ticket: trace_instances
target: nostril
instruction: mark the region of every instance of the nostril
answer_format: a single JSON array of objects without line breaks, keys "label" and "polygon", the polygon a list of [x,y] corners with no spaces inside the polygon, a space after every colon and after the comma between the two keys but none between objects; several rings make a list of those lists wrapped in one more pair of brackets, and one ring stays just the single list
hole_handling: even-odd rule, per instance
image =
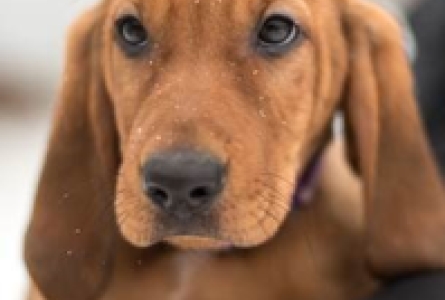
[{"label": "nostril", "polygon": [[199,206],[204,204],[210,200],[214,198],[214,197],[217,193],[217,189],[215,187],[211,186],[199,186],[192,189],[189,194],[189,203],[194,206]]},{"label": "nostril", "polygon": [[200,199],[205,198],[209,196],[211,196],[212,192],[210,187],[202,186],[201,187],[197,187],[192,190],[189,195],[191,199]]},{"label": "nostril", "polygon": [[149,185],[146,189],[146,191],[147,195],[151,198],[154,203],[164,208],[169,206],[171,201],[170,201],[168,192],[166,191],[161,187],[154,185]]}]

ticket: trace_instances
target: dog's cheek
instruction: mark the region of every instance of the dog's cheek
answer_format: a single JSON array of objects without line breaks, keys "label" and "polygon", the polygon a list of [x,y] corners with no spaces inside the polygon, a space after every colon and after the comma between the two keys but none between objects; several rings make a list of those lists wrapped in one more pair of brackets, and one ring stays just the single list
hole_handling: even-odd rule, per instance
[{"label": "dog's cheek", "polygon": [[154,225],[156,216],[148,201],[142,194],[140,186],[140,182],[138,172],[131,168],[131,164],[124,162],[118,175],[115,204],[114,207],[116,220],[118,227],[123,237],[131,244],[137,247],[145,247],[149,246],[155,242],[156,230]]},{"label": "dog's cheek", "polygon": [[[290,139],[290,133],[276,132],[283,127],[273,126],[274,130],[268,128],[261,122],[256,123],[251,121],[250,126],[244,125],[242,130],[234,130],[232,145],[228,150],[230,159],[230,166],[227,187],[221,200],[218,204],[218,222],[222,238],[239,247],[252,247],[264,243],[274,236],[284,222],[291,207],[291,201],[295,185],[295,178],[301,164],[298,159],[304,139],[303,131],[306,127],[302,125],[298,133],[299,138]],[[293,136],[298,135],[295,130]],[[307,119],[300,122],[305,123]]]},{"label": "dog's cheek", "polygon": [[276,211],[272,208],[268,208],[267,213],[263,210],[253,211],[248,215],[241,215],[238,217],[232,217],[235,214],[221,215],[222,238],[228,241],[235,247],[247,248],[259,246],[274,237],[281,225],[283,220],[285,219],[285,214]]},{"label": "dog's cheek", "polygon": [[232,198],[226,203],[221,205],[218,216],[219,227],[221,232],[222,239],[228,241],[235,246],[240,247],[253,247],[264,243],[274,236],[284,221],[290,206],[289,201],[291,193],[284,199],[277,195],[276,190],[281,188],[280,183],[276,183],[272,178],[269,182],[257,179],[252,179],[247,181],[248,185],[247,191]]}]

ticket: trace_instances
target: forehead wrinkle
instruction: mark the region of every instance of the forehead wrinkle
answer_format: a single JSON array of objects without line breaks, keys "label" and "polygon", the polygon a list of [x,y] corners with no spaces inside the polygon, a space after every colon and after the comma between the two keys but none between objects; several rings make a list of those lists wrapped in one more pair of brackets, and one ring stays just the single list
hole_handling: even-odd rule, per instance
[{"label": "forehead wrinkle", "polygon": [[259,15],[267,8],[269,4],[272,0],[254,0],[240,1],[234,0],[232,7],[232,14],[236,20],[244,20],[254,18],[258,18]]},{"label": "forehead wrinkle", "polygon": [[165,21],[170,13],[171,9],[171,5],[170,1],[154,0],[131,0],[134,4],[137,9],[140,16],[144,21],[144,23],[148,25],[148,29],[151,35],[154,32],[162,34],[162,31]]},{"label": "forehead wrinkle", "polygon": [[[195,58],[204,56],[215,57],[215,54],[220,53],[227,45],[228,40],[234,33],[233,27],[234,22],[231,13],[231,7],[233,3],[231,0],[199,0],[199,3],[194,0],[172,0],[175,13],[175,17],[171,19],[170,29],[172,38],[175,44],[181,47],[182,53],[189,52]],[[245,30],[243,27],[237,27],[237,31],[241,32]]]},{"label": "forehead wrinkle", "polygon": [[[208,10],[205,15],[201,10],[202,5],[194,2],[197,0],[142,0],[144,13],[148,24],[152,24],[153,35],[162,39],[166,39],[170,41],[172,45],[178,45],[189,49],[197,49],[205,40],[202,38],[204,25],[203,21],[208,19]],[[200,0],[201,3],[209,0]],[[210,23],[215,22],[211,18]]]},{"label": "forehead wrinkle", "polygon": [[[199,4],[195,5],[197,10],[198,30],[196,33],[202,37],[199,41],[199,46],[210,47],[206,49],[224,53],[228,48],[237,51],[244,47],[243,42],[249,41],[251,35],[256,26],[259,13],[270,0],[199,0]],[[190,0],[189,1],[194,2],[197,0]],[[214,53],[210,50],[209,54]]]}]

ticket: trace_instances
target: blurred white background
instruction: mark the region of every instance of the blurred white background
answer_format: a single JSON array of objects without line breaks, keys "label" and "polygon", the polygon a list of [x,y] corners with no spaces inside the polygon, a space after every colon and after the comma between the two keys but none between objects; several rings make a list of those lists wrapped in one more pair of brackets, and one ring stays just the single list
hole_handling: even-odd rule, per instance
[{"label": "blurred white background", "polygon": [[79,13],[96,0],[0,0],[0,154],[0,300],[21,300],[26,292],[27,284],[26,272],[22,260],[22,241],[30,210],[36,182],[45,148],[51,115],[51,109],[57,94],[59,77],[62,70],[66,28]]}]

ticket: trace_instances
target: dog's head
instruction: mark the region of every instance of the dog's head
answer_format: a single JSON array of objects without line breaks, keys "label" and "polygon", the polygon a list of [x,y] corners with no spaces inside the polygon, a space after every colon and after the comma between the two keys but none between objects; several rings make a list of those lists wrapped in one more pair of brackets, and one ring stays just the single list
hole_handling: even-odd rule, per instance
[{"label": "dog's head", "polygon": [[[116,119],[122,162],[117,182],[116,213],[119,227],[124,237],[135,246],[146,247],[163,240],[185,247],[251,247],[264,242],[274,234],[287,214],[297,178],[332,111],[340,92],[339,88],[320,97],[320,71],[324,62],[318,59],[318,44],[322,42],[309,6],[302,1],[273,2],[269,1],[141,1],[112,1],[107,7],[101,31],[102,43],[101,56],[106,89],[109,93]],[[344,43],[340,42],[333,48],[339,55],[338,74],[333,81],[335,88],[342,85],[347,63]],[[341,41],[341,24],[328,16],[331,34]]]},{"label": "dog's head", "polygon": [[[367,239],[370,261],[375,269],[391,272],[426,265],[437,265],[445,240],[434,241],[444,222],[437,221],[443,216],[442,189],[423,138],[413,101],[409,71],[396,26],[383,13],[361,2],[341,0],[308,1],[302,0],[185,0],[107,0],[85,15],[74,26],[70,36],[67,69],[46,165],[42,176],[33,218],[27,238],[26,255],[31,273],[38,285],[49,298],[61,298],[69,291],[70,299],[84,299],[93,296],[106,281],[116,227],[129,243],[137,247],[147,247],[162,241],[183,247],[207,249],[256,246],[273,237],[289,211],[296,184],[310,158],[327,137],[330,120],[336,109],[343,108],[349,124],[351,157],[363,179],[367,201]],[[412,242],[412,234],[422,240]]]}]

